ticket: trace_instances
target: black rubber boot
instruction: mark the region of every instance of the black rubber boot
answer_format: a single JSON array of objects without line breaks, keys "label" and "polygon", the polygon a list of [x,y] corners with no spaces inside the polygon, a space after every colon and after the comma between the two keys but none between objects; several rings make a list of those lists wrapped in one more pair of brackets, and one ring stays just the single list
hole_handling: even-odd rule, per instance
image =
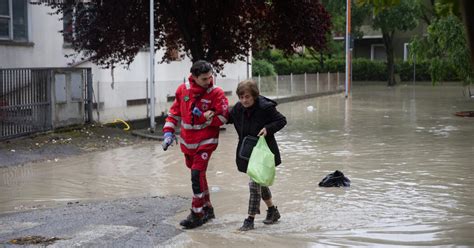
[{"label": "black rubber boot", "polygon": [[242,227],[239,228],[239,231],[246,231],[254,229],[254,220],[252,219],[246,218],[248,219],[245,219],[243,224]]},{"label": "black rubber boot", "polygon": [[184,227],[186,229],[192,229],[200,226],[203,225],[203,217],[202,217],[195,213],[191,210],[191,212],[186,219],[182,220],[180,223],[180,225]]},{"label": "black rubber boot", "polygon": [[204,209],[203,223],[209,222],[208,221],[215,218],[214,210],[213,207],[204,207]]},{"label": "black rubber boot", "polygon": [[281,217],[279,212],[276,206],[273,208],[269,208],[267,211],[266,219],[262,222],[265,224],[273,224],[277,222],[280,218]]}]

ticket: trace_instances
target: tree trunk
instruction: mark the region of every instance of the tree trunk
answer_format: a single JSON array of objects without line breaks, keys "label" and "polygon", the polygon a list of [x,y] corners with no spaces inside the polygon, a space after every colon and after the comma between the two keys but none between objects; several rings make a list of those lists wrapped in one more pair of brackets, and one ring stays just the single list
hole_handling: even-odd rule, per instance
[{"label": "tree trunk", "polygon": [[[471,56],[471,65],[474,71],[474,17],[471,12],[474,10],[474,4],[472,1],[465,0],[461,1],[461,11],[464,18],[463,17],[469,48],[470,48]],[[470,13],[472,14],[467,14]]]},{"label": "tree trunk", "polygon": [[396,85],[395,74],[394,57],[393,46],[393,42],[392,44],[394,32],[386,32],[382,30],[384,44],[387,58],[387,64],[388,82],[388,86],[394,86]]},{"label": "tree trunk", "polygon": [[201,34],[200,30],[198,30],[189,25],[189,20],[191,13],[188,12],[189,9],[180,9],[179,6],[175,6],[171,1],[163,0],[159,0],[160,4],[167,10],[177,23],[177,27],[180,31],[183,36],[183,38],[189,49],[191,60],[193,63],[201,59],[205,59],[205,58]]}]

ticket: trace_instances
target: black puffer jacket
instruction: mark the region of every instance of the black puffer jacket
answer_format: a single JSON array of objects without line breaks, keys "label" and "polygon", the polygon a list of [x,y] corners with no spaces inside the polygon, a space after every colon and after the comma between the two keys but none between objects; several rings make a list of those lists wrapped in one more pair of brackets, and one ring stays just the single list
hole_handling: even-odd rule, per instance
[{"label": "black puffer jacket", "polygon": [[275,164],[278,165],[281,163],[281,158],[277,143],[275,139],[274,134],[283,128],[287,122],[285,116],[284,116],[276,110],[276,102],[263,96],[259,96],[256,100],[253,106],[247,109],[242,106],[239,101],[232,109],[229,116],[229,123],[233,123],[239,137],[239,141],[236,153],[236,163],[239,171],[245,173],[247,172],[248,161],[247,161],[238,157],[238,152],[245,136],[250,135],[256,137],[260,130],[265,127],[267,131],[266,141],[270,149],[275,156]]}]

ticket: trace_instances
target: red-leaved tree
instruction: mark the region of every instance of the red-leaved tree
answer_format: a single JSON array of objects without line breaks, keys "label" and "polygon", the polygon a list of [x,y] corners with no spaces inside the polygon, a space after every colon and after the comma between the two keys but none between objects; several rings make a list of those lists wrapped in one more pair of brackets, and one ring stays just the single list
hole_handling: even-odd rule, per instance
[{"label": "red-leaved tree", "polygon": [[[331,25],[329,14],[317,0],[155,0],[155,49],[165,48],[165,54],[162,61],[167,62],[175,58],[177,52],[185,54],[193,61],[203,59],[212,63],[220,70],[224,64],[245,59],[251,49],[271,45],[288,52],[299,46],[311,47],[317,50],[325,48]],[[140,50],[149,46],[149,0],[129,0],[125,1],[107,0],[100,0],[87,2],[75,0],[65,0],[60,2],[49,1],[48,5],[54,8],[56,14],[72,13],[74,22],[74,32],[67,35],[75,52],[97,64],[108,67],[120,64],[130,64]]]}]

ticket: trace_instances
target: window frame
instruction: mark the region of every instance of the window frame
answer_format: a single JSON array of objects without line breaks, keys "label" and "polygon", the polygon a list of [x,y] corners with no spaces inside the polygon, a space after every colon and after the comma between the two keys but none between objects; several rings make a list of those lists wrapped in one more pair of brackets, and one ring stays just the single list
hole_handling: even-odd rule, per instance
[{"label": "window frame", "polygon": [[[8,2],[8,15],[0,15],[0,19],[4,19],[8,20],[8,37],[1,37],[0,35],[0,41],[21,42],[28,42],[29,40],[29,34],[28,29],[29,31],[28,5],[28,1],[26,0],[7,0]],[[26,32],[25,36],[26,36],[24,40],[22,39],[15,39],[14,34],[14,24],[13,5],[13,1],[22,1],[22,4],[26,7],[24,8],[25,12],[26,13],[22,13],[25,17],[25,24],[24,22]]]},{"label": "window frame", "polygon": [[[80,1],[68,1],[66,6],[67,10],[67,15],[65,11],[63,11],[62,22],[62,35],[63,47],[68,48],[72,47],[72,43],[75,38],[76,34],[76,15],[79,7],[87,8],[91,1],[87,0],[82,0]],[[66,24],[66,20],[69,22],[67,26]],[[68,31],[66,30],[69,26],[70,27]],[[67,39],[67,35],[69,35],[69,39]]]},{"label": "window frame", "polygon": [[8,21],[8,37],[4,37],[0,36],[0,40],[8,41],[13,40],[13,17],[12,13],[13,9],[12,4],[12,0],[7,0],[8,2],[8,15],[0,15],[0,19],[3,19]]},{"label": "window frame", "polygon": [[371,44],[371,61],[377,60],[379,60],[375,58],[375,51],[376,47],[380,47],[384,48],[385,47],[383,43],[373,43],[375,44]]},{"label": "window frame", "polygon": [[404,50],[403,61],[408,61],[410,52],[410,43],[404,43]]},{"label": "window frame", "polygon": [[[63,47],[70,47],[72,46],[72,42],[74,38],[75,28],[75,19],[76,5],[70,2],[67,7],[68,8],[67,12],[65,11],[63,12],[62,21],[62,35]],[[70,22],[66,26],[66,21]],[[68,35],[70,35],[70,39],[67,39]],[[70,30],[67,31],[67,30],[70,26]]]}]

